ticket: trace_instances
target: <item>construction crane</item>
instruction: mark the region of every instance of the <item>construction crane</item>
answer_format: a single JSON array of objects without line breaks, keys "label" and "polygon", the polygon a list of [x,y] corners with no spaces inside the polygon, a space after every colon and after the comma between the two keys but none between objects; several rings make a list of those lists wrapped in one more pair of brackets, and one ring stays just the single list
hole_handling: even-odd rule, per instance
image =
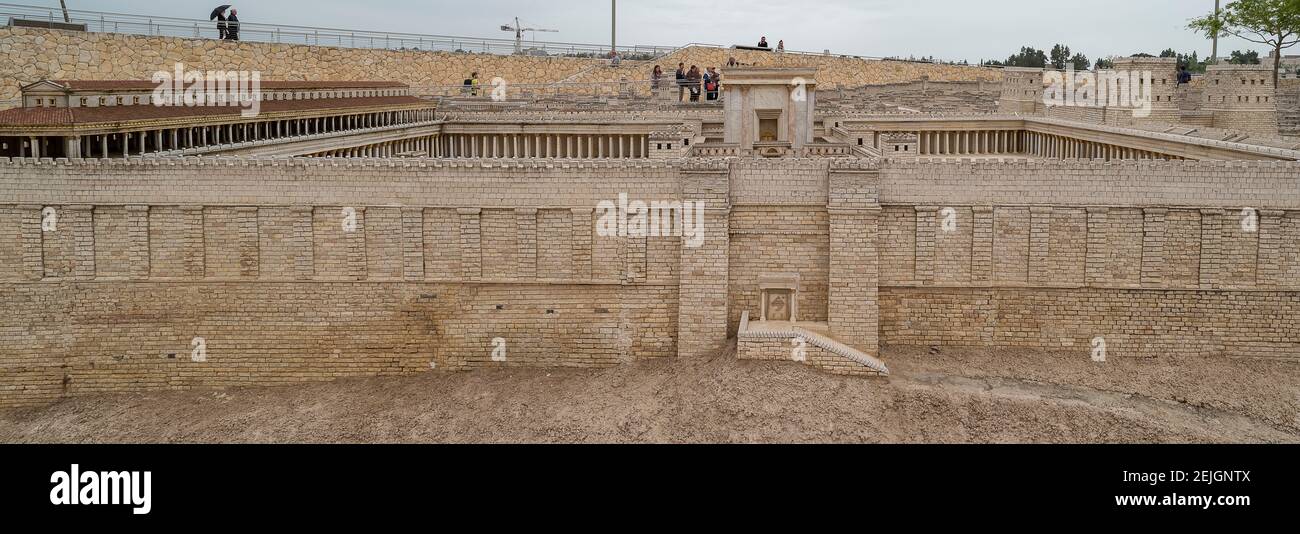
[{"label": "construction crane", "polygon": [[516,36],[514,54],[522,54],[522,41],[524,32],[541,32],[558,33],[559,30],[536,28],[526,28],[521,25],[518,17],[515,17],[513,26],[509,25],[503,25],[499,27],[503,31],[510,31],[515,32]]}]

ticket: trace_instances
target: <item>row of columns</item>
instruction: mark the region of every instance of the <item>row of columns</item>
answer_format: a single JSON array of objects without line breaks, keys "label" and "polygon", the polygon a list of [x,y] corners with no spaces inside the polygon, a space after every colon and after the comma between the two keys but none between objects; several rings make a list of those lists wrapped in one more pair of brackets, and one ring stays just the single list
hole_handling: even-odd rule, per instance
[{"label": "row of columns", "polygon": [[649,136],[642,134],[485,134],[450,134],[441,136],[435,151],[434,157],[471,158],[562,158],[581,159],[648,158],[650,151]]},{"label": "row of columns", "polygon": [[438,142],[438,136],[425,136],[360,146],[328,150],[311,154],[306,157],[361,158],[374,157],[378,158],[393,157],[437,157],[435,150]]},{"label": "row of columns", "polygon": [[1052,159],[1094,159],[1115,160],[1182,160],[1187,158],[1111,144],[1076,139],[1069,137],[1037,132],[1027,132],[1027,152],[1036,156]]},{"label": "row of columns", "polygon": [[[914,132],[917,137],[919,154],[925,156],[1023,154],[1028,154],[1044,158],[1059,159],[1151,160],[1181,160],[1186,158],[1162,153],[1038,132],[1013,130],[971,130],[967,131],[920,131]],[[881,146],[878,131],[876,141],[876,148]]]},{"label": "row of columns", "polygon": [[[60,137],[38,137],[18,138],[17,157],[122,158],[147,154],[248,142],[281,139],[300,136],[353,131],[396,126],[435,120],[434,109],[422,109],[265,121],[258,121],[229,124],[110,133],[95,135]],[[51,145],[56,140],[62,141],[63,146]]]},{"label": "row of columns", "polygon": [[1013,130],[976,130],[974,131],[926,131],[916,132],[919,144],[919,154],[924,155],[967,155],[1019,153],[1023,150],[1024,132]]}]

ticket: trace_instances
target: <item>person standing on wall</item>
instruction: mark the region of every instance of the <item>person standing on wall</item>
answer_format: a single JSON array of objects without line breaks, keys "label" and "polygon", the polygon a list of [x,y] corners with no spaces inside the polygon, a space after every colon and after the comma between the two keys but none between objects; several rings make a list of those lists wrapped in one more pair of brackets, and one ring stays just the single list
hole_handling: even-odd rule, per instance
[{"label": "person standing on wall", "polygon": [[239,39],[240,24],[237,15],[237,10],[232,9],[226,23],[227,26],[226,31],[226,40],[238,41]]},{"label": "person standing on wall", "polygon": [[1185,85],[1190,83],[1192,79],[1192,76],[1188,69],[1186,65],[1179,65],[1178,82],[1179,85]]},{"label": "person standing on wall", "polygon": [[225,40],[227,33],[227,19],[224,10],[216,15],[218,35],[219,40]]},{"label": "person standing on wall", "polygon": [[651,82],[652,97],[656,99],[660,97],[662,89],[662,81],[664,74],[661,65],[655,65],[652,72]]},{"label": "person standing on wall", "polygon": [[701,87],[702,76],[701,72],[697,66],[692,65],[689,71],[687,72],[686,77],[691,102],[699,102]]},{"label": "person standing on wall", "polygon": [[716,67],[709,67],[706,76],[706,83],[705,88],[707,92],[706,97],[706,101],[717,101],[719,98],[720,87],[722,76],[717,70]]},{"label": "person standing on wall", "polygon": [[677,64],[677,100],[680,104],[681,99],[686,95],[686,64]]},{"label": "person standing on wall", "polygon": [[765,36],[762,36],[757,46],[760,48],[769,48],[769,46],[767,40]]},{"label": "person standing on wall", "polygon": [[480,73],[476,72],[473,72],[470,77],[464,80],[464,84],[463,94],[470,96],[477,96],[477,90],[479,83],[478,77]]}]

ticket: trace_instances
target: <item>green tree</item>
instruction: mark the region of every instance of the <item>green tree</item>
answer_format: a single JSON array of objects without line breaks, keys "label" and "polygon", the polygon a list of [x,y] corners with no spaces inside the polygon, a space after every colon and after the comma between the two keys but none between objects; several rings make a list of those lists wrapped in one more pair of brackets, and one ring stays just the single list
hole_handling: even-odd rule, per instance
[{"label": "green tree", "polygon": [[1088,57],[1081,53],[1076,53],[1070,58],[1070,62],[1074,70],[1083,71],[1091,69],[1092,64]]},{"label": "green tree", "polygon": [[1071,52],[1069,47],[1057,43],[1053,48],[1050,54],[1051,64],[1053,68],[1060,70],[1065,69],[1071,57]]},{"label": "green tree", "polygon": [[1279,73],[1282,51],[1300,42],[1300,0],[1237,0],[1225,6],[1218,14],[1213,13],[1192,20],[1187,27],[1210,37],[1234,36],[1247,41],[1272,47],[1274,58],[1273,80],[1275,88],[1279,85]]},{"label": "green tree", "polygon": [[1231,53],[1228,63],[1238,65],[1257,65],[1261,63],[1258,52],[1253,50],[1244,52],[1239,50]]},{"label": "green tree", "polygon": [[1010,56],[1006,62],[1006,66],[1014,67],[1043,68],[1047,66],[1047,53],[1029,46],[1021,48],[1020,53]]},{"label": "green tree", "polygon": [[1159,56],[1161,58],[1175,58],[1179,56],[1179,55],[1174,49],[1170,48],[1170,49],[1163,50]]},{"label": "green tree", "polygon": [[1113,60],[1106,58],[1100,58],[1096,60],[1095,67],[1100,70],[1109,70],[1114,68],[1114,64]]}]

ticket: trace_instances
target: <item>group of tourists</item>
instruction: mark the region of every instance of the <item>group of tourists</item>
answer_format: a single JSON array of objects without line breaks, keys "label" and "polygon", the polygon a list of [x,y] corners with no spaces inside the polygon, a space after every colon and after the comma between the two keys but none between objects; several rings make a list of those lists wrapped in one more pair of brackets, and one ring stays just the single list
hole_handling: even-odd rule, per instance
[{"label": "group of tourists", "polygon": [[[680,63],[675,73],[675,83],[678,89],[677,98],[679,102],[689,97],[689,102],[699,102],[702,93],[707,101],[717,101],[721,90],[722,76],[715,66],[702,71],[697,65],[691,65],[688,69],[684,63]],[[665,87],[663,68],[659,65],[655,65],[652,74],[652,88],[657,96]],[[729,65],[736,65],[733,57],[729,62]]]},{"label": "group of tourists", "polygon": [[224,40],[239,41],[240,23],[238,18],[236,9],[231,9],[228,16],[222,11],[214,13],[214,17],[217,22],[217,26],[219,39]]}]

